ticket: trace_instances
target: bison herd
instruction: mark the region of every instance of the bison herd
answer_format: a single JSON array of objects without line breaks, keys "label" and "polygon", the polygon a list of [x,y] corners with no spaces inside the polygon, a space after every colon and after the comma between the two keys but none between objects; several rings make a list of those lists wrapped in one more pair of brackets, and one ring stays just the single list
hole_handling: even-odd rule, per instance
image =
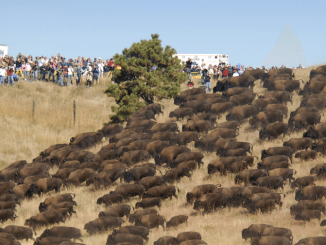
[{"label": "bison herd", "polygon": [[[108,124],[96,132],[87,132],[76,135],[67,143],[53,145],[44,150],[30,164],[23,160],[12,163],[0,171],[0,221],[14,220],[17,216],[15,208],[34,196],[50,195],[39,204],[39,213],[25,220],[25,226],[10,225],[0,229],[0,244],[21,244],[16,240],[33,239],[37,229],[45,229],[41,235],[35,239],[34,245],[60,244],[65,245],[82,244],[75,241],[83,242],[81,230],[73,227],[61,226],[66,220],[78,215],[74,209],[77,204],[72,193],[58,194],[63,188],[68,189],[72,187],[89,186],[95,191],[115,187],[111,191],[98,198],[96,204],[105,207],[98,215],[84,225],[84,230],[91,236],[97,233],[109,233],[106,245],[129,245],[146,243],[151,230],[160,227],[169,230],[188,223],[188,215],[181,213],[168,220],[158,212],[164,202],[180,197],[180,191],[177,185],[181,178],[191,178],[196,171],[205,171],[208,175],[203,179],[212,183],[198,185],[181,197],[186,206],[192,205],[194,214],[209,214],[217,210],[243,207],[250,214],[276,212],[280,210],[288,193],[283,193],[287,184],[295,193],[295,199],[298,203],[290,207],[290,214],[296,220],[309,221],[313,219],[320,220],[325,211],[325,205],[321,200],[326,194],[326,187],[314,185],[316,181],[326,177],[326,164],[318,164],[310,170],[310,175],[295,178],[297,173],[293,166],[293,157],[307,161],[325,153],[326,124],[321,121],[322,109],[326,108],[326,101],[324,97],[326,81],[326,66],[322,66],[310,72],[310,79],[301,91],[302,80],[294,80],[291,69],[271,70],[268,74],[261,70],[246,71],[242,76],[225,79],[217,82],[214,93],[208,95],[203,88],[194,88],[181,92],[174,100],[174,104],[179,107],[169,113],[170,122],[156,123],[155,117],[163,113],[161,104],[156,103],[147,105],[134,114],[126,124]],[[291,230],[263,224],[254,224],[242,231],[242,238],[251,238],[251,243],[259,245],[292,244],[293,238]],[[262,142],[303,131],[303,138],[292,138],[281,145],[262,150],[260,157],[252,155],[254,151],[252,143],[238,140],[240,126],[248,122],[250,130],[259,131],[256,141]],[[163,236],[155,241],[154,245],[185,245],[206,244],[199,232],[186,230],[175,236]],[[297,90],[302,100],[299,108],[289,114],[287,103],[292,103],[292,94]],[[297,244],[325,244],[325,237],[311,237],[300,240]],[[232,178],[234,185],[228,187],[213,181],[227,175]],[[267,91],[262,96],[252,91],[257,79]],[[204,164],[204,154],[214,153],[214,157],[208,164]],[[101,148],[93,153],[89,148],[102,144]],[[134,206],[127,204],[135,196],[137,200]],[[226,115],[226,122],[218,122],[222,115]],[[55,166],[56,170],[54,174],[48,174]],[[104,138],[108,140],[109,144],[103,145]],[[326,225],[326,221],[322,221],[321,226]],[[124,225],[127,220],[130,224]]]}]

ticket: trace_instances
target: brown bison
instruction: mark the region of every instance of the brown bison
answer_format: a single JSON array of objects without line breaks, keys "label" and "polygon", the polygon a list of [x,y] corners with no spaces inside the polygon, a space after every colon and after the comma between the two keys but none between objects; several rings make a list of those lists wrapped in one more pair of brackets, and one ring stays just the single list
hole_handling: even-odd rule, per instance
[{"label": "brown bison", "polygon": [[171,147],[164,148],[161,152],[160,154],[155,155],[154,160],[155,160],[155,164],[160,165],[164,164],[162,163],[166,163],[170,164],[179,154],[192,151],[188,148],[183,146],[169,146]]},{"label": "brown bison", "polygon": [[245,119],[255,115],[259,112],[257,107],[252,105],[245,105],[241,106],[237,106],[233,108],[232,109],[230,113],[231,114],[226,115],[227,122],[228,121],[237,121],[239,122]]},{"label": "brown bison", "polygon": [[276,122],[282,122],[283,120],[283,113],[280,111],[273,111],[269,110],[271,111],[265,111],[261,112],[254,116],[249,120],[249,124],[254,127],[264,127],[268,124]]},{"label": "brown bison", "polygon": [[184,223],[187,223],[188,217],[187,215],[177,215],[179,216],[175,216],[170,219],[166,224],[166,228],[175,227],[176,227]]},{"label": "brown bison", "polygon": [[135,225],[138,226],[143,226],[149,229],[158,228],[156,227],[162,226],[165,231],[164,221],[165,223],[165,218],[162,216],[155,214],[149,214],[147,215],[141,216],[141,217],[136,219],[135,221]]},{"label": "brown bison", "polygon": [[181,119],[182,117],[182,119],[187,116],[191,117],[193,114],[193,109],[191,108],[179,108],[175,110],[170,112],[169,117],[171,118],[176,117],[178,121],[180,117]]},{"label": "brown bison", "polygon": [[262,150],[261,153],[261,159],[271,156],[279,155],[283,155],[288,157],[288,158],[292,159],[293,149],[289,147],[284,146],[282,147],[271,147],[266,150]]},{"label": "brown bison", "polygon": [[259,139],[270,139],[274,138],[274,139],[283,134],[283,137],[288,131],[288,125],[285,123],[269,123],[264,129],[259,131]]},{"label": "brown bison", "polygon": [[[158,197],[163,199],[170,198],[170,201],[174,195],[175,198],[178,198],[176,194],[176,191],[177,187],[173,186],[161,185],[159,186],[153,187],[147,190],[148,191],[144,193],[144,198],[147,197]],[[179,189],[178,190],[179,192]]]}]

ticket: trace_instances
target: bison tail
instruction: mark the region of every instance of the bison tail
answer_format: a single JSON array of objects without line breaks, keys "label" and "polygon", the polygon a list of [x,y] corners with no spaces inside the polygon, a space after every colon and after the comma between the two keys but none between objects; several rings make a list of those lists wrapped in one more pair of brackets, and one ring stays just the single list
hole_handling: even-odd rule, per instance
[{"label": "bison tail", "polygon": [[180,189],[178,187],[174,187],[177,189],[178,193],[180,193]]},{"label": "bison tail", "polygon": [[164,110],[165,108],[163,104],[162,103],[161,105]]},{"label": "bison tail", "polygon": [[215,186],[220,187],[221,187],[221,184],[218,184]]},{"label": "bison tail", "polygon": [[35,230],[32,231],[34,231],[34,235],[37,236],[37,234]]},{"label": "bison tail", "polygon": [[251,152],[253,151],[253,146],[254,145],[250,144]]}]

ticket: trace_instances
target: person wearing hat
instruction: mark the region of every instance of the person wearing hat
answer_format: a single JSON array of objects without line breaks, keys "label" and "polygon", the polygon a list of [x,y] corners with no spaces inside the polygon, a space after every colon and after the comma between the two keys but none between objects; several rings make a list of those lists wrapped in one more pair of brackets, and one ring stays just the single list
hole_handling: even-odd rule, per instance
[{"label": "person wearing hat", "polygon": [[4,64],[0,64],[0,85],[4,85],[4,81],[6,73],[6,71],[3,65]]}]

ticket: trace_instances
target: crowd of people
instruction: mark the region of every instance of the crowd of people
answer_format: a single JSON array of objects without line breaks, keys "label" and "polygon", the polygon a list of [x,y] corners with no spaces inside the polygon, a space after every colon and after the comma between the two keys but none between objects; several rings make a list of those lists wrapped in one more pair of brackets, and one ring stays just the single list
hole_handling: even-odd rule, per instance
[{"label": "crowd of people", "polygon": [[76,85],[80,87],[82,78],[86,78],[86,87],[91,87],[92,84],[98,83],[100,78],[107,77],[110,72],[116,68],[118,68],[114,63],[112,58],[105,61],[100,58],[94,58],[93,62],[90,58],[79,57],[75,59],[66,59],[59,54],[48,59],[47,57],[42,56],[33,58],[31,55],[27,56],[19,53],[16,58],[7,56],[0,58],[0,85],[9,84],[14,85],[15,81],[22,79],[30,82],[35,81],[41,81],[52,82],[60,85],[61,86],[67,86],[72,85],[74,79]]},{"label": "crowd of people", "polygon": [[[285,64],[280,67],[274,66],[269,69],[264,66],[260,67],[253,68],[252,66],[246,67],[240,64],[233,66],[231,64],[219,63],[219,65],[214,65],[214,66],[210,63],[208,67],[204,62],[200,67],[195,61],[194,63],[189,57],[185,64],[184,71],[187,73],[189,82],[187,83],[191,86],[193,86],[193,82],[191,82],[191,73],[196,74],[201,74],[201,83],[206,86],[206,91],[210,93],[210,82],[211,78],[215,79],[222,78],[235,77],[243,74],[247,70],[260,69],[265,70],[266,74],[270,69],[286,68]],[[292,69],[301,69],[304,67],[300,64],[297,68],[293,67]]]}]

